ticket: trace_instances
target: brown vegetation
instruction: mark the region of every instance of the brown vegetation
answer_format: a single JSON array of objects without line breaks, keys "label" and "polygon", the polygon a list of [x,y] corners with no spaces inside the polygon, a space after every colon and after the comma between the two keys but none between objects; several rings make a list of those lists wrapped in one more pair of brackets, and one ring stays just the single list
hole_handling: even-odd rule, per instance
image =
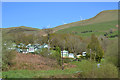
[{"label": "brown vegetation", "polygon": [[13,69],[21,69],[36,70],[46,70],[55,69],[57,67],[58,69],[57,62],[56,61],[48,58],[42,57],[38,55],[29,53],[30,54],[24,54],[16,53],[16,55],[17,55],[15,59],[13,59],[13,62],[17,63],[12,67],[10,68]]}]

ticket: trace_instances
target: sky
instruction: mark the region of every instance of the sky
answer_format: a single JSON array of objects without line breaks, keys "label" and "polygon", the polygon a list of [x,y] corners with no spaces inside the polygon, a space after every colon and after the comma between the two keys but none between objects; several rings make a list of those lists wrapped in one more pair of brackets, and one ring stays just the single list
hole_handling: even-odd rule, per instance
[{"label": "sky", "polygon": [[54,27],[68,23],[79,21],[84,19],[88,19],[93,17],[99,13],[100,12],[104,10],[114,10],[118,9],[118,3],[116,2],[3,2],[2,5],[2,26],[3,28],[14,27],[24,26],[36,28],[42,29],[45,28],[50,28]]}]

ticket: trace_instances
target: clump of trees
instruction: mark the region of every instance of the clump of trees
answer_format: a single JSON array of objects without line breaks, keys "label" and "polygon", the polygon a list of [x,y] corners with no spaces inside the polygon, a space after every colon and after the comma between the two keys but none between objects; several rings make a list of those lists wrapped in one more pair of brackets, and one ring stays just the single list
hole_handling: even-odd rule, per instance
[{"label": "clump of trees", "polygon": [[89,44],[88,45],[89,52],[90,56],[90,60],[93,59],[100,62],[100,61],[104,55],[104,51],[101,46],[97,37],[93,34],[91,37],[91,40]]},{"label": "clump of trees", "polygon": [[51,43],[50,41],[52,47],[54,47],[59,46],[62,51],[64,49],[69,51],[70,52],[74,53],[76,56],[76,54],[86,50],[87,43],[85,43],[83,39],[79,36],[71,34],[52,34],[50,38]]}]

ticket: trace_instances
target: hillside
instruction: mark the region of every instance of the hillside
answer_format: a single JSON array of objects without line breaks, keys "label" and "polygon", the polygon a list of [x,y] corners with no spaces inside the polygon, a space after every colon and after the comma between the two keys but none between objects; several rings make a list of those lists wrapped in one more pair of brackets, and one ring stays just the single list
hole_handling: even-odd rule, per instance
[{"label": "hillside", "polygon": [[10,34],[14,33],[12,34],[16,33],[23,32],[21,33],[32,34],[44,35],[46,33],[44,31],[36,28],[34,28],[23,26],[19,26],[21,27],[16,27],[6,28],[2,28],[2,33],[6,35],[9,34]]},{"label": "hillside", "polygon": [[54,28],[54,31],[56,31],[67,28],[71,27],[75,27],[88,25],[100,23],[105,22],[117,21],[118,19],[118,10],[105,10],[107,11],[103,11],[98,14],[94,17],[89,19],[80,21],[67,24],[58,26]]},{"label": "hillside", "polygon": [[107,33],[111,33],[109,32],[112,31],[112,34],[117,34],[118,32],[118,28],[116,27],[118,22],[117,23],[117,19],[116,21],[112,21],[108,22],[98,23],[89,25],[79,26],[67,28],[57,31],[56,33],[63,33],[61,34],[65,33],[69,33],[82,36],[89,36],[94,33],[94,34],[99,35],[103,35]]},{"label": "hillside", "polygon": [[113,33],[108,35],[117,35],[118,31],[117,32],[118,28],[117,26],[118,24],[118,10],[107,10],[109,11],[105,11],[101,12],[94,17],[90,19],[81,21],[75,22],[68,24],[59,26],[55,28],[54,28],[57,34],[58,33],[70,33],[82,36],[89,36],[94,33],[94,34],[99,35],[103,35],[110,32],[111,30],[112,32]]}]

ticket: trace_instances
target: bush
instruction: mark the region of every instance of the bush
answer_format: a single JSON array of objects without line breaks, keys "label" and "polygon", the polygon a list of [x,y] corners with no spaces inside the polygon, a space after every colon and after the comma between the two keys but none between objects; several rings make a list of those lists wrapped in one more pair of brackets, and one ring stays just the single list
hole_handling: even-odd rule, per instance
[{"label": "bush", "polygon": [[44,57],[48,57],[49,53],[50,53],[47,48],[43,48],[43,49],[39,51],[39,54]]},{"label": "bush", "polygon": [[105,59],[106,63],[111,63],[115,65],[116,66],[118,66],[118,41],[116,40],[115,39],[113,43],[111,42],[112,43],[108,46],[107,51],[105,55]]},{"label": "bush", "polygon": [[52,55],[51,53],[50,58],[57,60],[57,62],[60,66],[61,64],[61,52],[59,47],[56,47],[55,50],[51,50]]},{"label": "bush", "polygon": [[64,63],[68,63],[73,61],[75,59],[71,58],[65,58],[63,59]]},{"label": "bush", "polygon": [[117,67],[112,64],[107,64],[109,63],[105,64],[101,64],[100,68],[98,68],[96,63],[92,61],[82,60],[84,61],[80,62],[80,64],[78,66],[78,70],[81,71],[82,69],[82,72],[81,73],[77,75],[77,77],[82,78],[117,78],[118,76],[118,71]]},{"label": "bush", "polygon": [[[13,61],[14,57],[15,59],[16,53],[14,50],[8,50],[8,47],[11,47],[11,43],[13,42],[9,41],[7,42],[3,42],[2,49],[2,70],[4,71],[9,70],[9,68],[15,64]],[[7,43],[7,46],[4,45],[4,43]],[[3,41],[4,41],[4,40],[3,39]]]},{"label": "bush", "polygon": [[34,53],[37,54],[38,54],[44,57],[46,57],[56,60],[59,65],[61,65],[61,53],[59,52],[61,52],[59,47],[56,47],[55,50],[50,50],[49,52],[47,48],[43,48],[43,49],[37,52]]},{"label": "bush", "polygon": [[15,64],[13,61],[13,59],[14,59],[16,55],[15,51],[4,51],[3,49],[3,51],[2,54],[3,52],[2,57],[2,70],[5,71],[9,69],[9,68]]},{"label": "bush", "polygon": [[97,77],[102,78],[118,78],[118,71],[117,67],[112,64],[108,64],[110,63],[102,65],[96,72],[95,72]]}]

